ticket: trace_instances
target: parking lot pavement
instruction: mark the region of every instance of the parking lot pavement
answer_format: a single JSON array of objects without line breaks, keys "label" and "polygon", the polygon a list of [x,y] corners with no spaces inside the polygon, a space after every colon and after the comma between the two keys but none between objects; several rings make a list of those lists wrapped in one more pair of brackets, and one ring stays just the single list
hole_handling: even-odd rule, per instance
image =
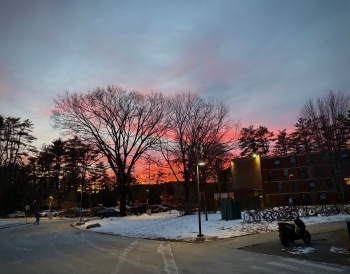
[{"label": "parking lot pavement", "polygon": [[287,248],[281,245],[277,232],[276,235],[276,241],[243,247],[238,249],[246,251],[292,258],[320,262],[350,266],[350,243],[347,228],[335,231],[316,234],[311,234],[312,240],[309,245],[304,244],[302,240],[295,241],[290,247]]}]

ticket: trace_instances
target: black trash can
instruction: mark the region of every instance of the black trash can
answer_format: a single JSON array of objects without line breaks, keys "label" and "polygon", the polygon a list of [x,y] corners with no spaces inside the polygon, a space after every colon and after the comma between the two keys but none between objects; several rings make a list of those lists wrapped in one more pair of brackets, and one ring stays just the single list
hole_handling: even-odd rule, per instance
[{"label": "black trash can", "polygon": [[349,239],[350,241],[350,221],[347,221],[347,228]]},{"label": "black trash can", "polygon": [[225,200],[221,201],[221,213],[222,219],[230,220],[241,219],[241,215],[240,204],[231,199],[227,199],[229,200]]}]

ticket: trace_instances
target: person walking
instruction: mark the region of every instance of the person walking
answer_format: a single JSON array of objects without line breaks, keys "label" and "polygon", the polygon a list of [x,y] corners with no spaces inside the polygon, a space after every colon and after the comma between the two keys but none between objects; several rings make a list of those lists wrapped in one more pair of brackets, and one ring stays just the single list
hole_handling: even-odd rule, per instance
[{"label": "person walking", "polygon": [[36,224],[39,225],[40,217],[40,213],[38,212],[36,212],[35,216],[36,218],[36,220],[34,224],[35,226]]}]

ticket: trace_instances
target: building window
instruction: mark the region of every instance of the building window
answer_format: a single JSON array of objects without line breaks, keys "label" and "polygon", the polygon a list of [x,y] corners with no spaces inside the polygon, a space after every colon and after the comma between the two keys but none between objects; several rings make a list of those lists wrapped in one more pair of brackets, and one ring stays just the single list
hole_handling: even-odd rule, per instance
[{"label": "building window", "polygon": [[277,193],[284,193],[283,184],[282,182],[277,182]]},{"label": "building window", "polygon": [[329,191],[333,191],[334,190],[334,186],[332,180],[330,179],[326,179],[325,183],[326,183],[327,190]]},{"label": "building window", "polygon": [[307,166],[312,166],[313,164],[313,155],[311,154],[307,154],[306,157],[306,162]]},{"label": "building window", "polygon": [[309,181],[309,186],[310,192],[316,192],[317,191],[316,186],[316,182],[312,180]]},{"label": "building window", "polygon": [[291,156],[290,159],[290,167],[296,167],[296,160],[295,156]]},{"label": "building window", "polygon": [[279,169],[281,167],[280,163],[280,159],[274,159],[274,167],[275,169]]},{"label": "building window", "polygon": [[325,204],[327,201],[327,197],[326,193],[320,193],[320,200],[321,204]]},{"label": "building window", "polygon": [[272,171],[268,171],[268,181],[274,181],[274,172]]},{"label": "building window", "polygon": [[348,162],[349,161],[348,156],[346,152],[343,152],[341,156],[343,162]]},{"label": "building window", "polygon": [[302,195],[303,199],[303,204],[306,205],[310,203],[310,199],[309,194],[306,193]]},{"label": "building window", "polygon": [[283,170],[283,174],[284,180],[289,180],[289,173],[290,175],[289,170]]},{"label": "building window", "polygon": [[254,190],[254,195],[255,197],[259,197],[259,190]]},{"label": "building window", "polygon": [[345,177],[344,179],[345,187],[346,190],[350,190],[350,178],[349,177]]},{"label": "building window", "polygon": [[321,166],[316,166],[315,169],[317,179],[318,178],[323,178],[323,167]]},{"label": "building window", "polygon": [[306,179],[307,177],[307,173],[305,168],[300,168],[299,171],[299,178],[302,179]]},{"label": "building window", "polygon": [[292,184],[292,192],[300,192],[299,183],[298,181],[293,181]]},{"label": "building window", "polygon": [[344,178],[345,185],[350,186],[350,178]]}]

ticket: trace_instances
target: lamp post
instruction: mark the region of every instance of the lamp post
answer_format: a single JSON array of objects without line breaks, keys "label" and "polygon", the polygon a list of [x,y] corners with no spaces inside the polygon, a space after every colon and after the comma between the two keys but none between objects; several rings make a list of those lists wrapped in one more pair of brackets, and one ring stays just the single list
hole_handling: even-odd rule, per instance
[{"label": "lamp post", "polygon": [[49,206],[49,212],[51,215],[51,209],[53,197],[51,196],[48,198],[50,199]]},{"label": "lamp post", "polygon": [[51,210],[53,198],[51,195],[49,198],[50,199],[49,204],[49,214],[48,215],[50,221],[52,219],[52,215]]},{"label": "lamp post", "polygon": [[198,214],[199,232],[198,237],[203,237],[204,235],[202,234],[201,227],[201,213],[200,200],[199,183],[199,166],[201,166],[205,165],[205,162],[203,160],[199,159],[198,158],[196,165],[197,180],[197,184],[198,202]]},{"label": "lamp post", "polygon": [[81,196],[80,207],[80,222],[82,222],[82,204],[83,192],[82,185],[80,191],[81,192]]},{"label": "lamp post", "polygon": [[149,207],[150,199],[150,159],[148,159],[148,174],[149,172],[148,177],[149,188],[148,191],[148,205]]},{"label": "lamp post", "polygon": [[[292,185],[291,178],[293,175],[294,174],[289,174],[289,180],[291,189],[290,198],[291,200],[292,198]],[[290,206],[292,206],[292,204],[290,201]]]},{"label": "lamp post", "polygon": [[148,192],[147,205],[148,209],[149,207],[150,193],[149,195],[150,192],[147,188],[146,192]]},{"label": "lamp post", "polygon": [[291,190],[290,196],[292,197],[292,187],[291,178],[293,175],[294,174],[289,174],[289,179]]}]

